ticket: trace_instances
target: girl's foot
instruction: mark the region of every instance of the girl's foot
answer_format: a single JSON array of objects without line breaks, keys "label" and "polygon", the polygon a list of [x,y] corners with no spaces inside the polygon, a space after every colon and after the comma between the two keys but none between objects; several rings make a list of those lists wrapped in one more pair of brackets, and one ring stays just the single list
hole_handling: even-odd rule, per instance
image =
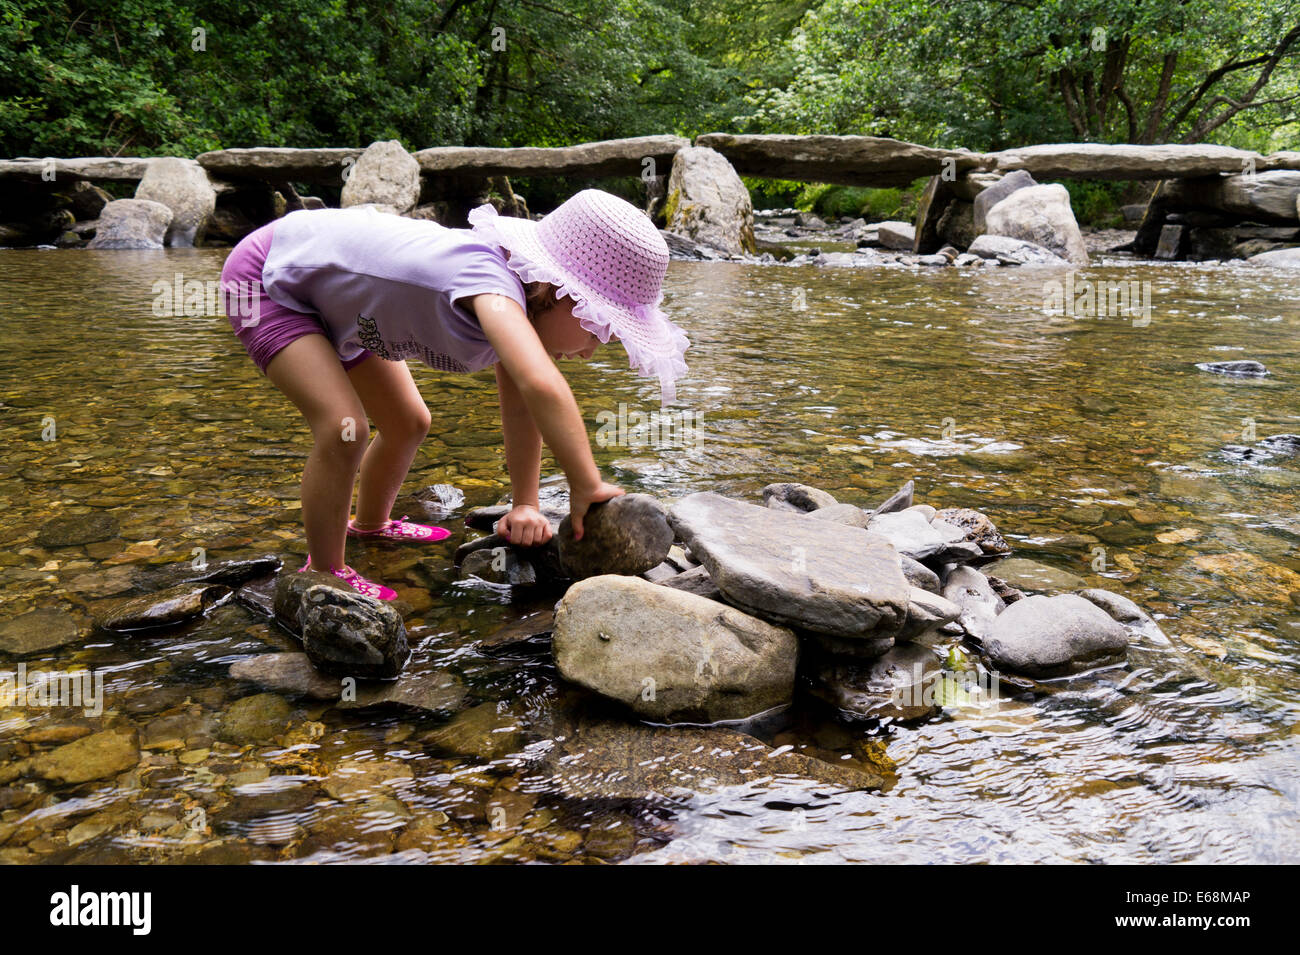
[{"label": "girl's foot", "polygon": [[[396,599],[398,595],[395,591],[385,586],[370,581],[362,577],[349,567],[345,565],[344,567],[332,570],[333,575],[349,584],[360,594],[377,599],[388,601]],[[303,572],[314,569],[311,565],[309,556],[307,562],[298,572]]]},{"label": "girl's foot", "polygon": [[405,516],[398,520],[390,520],[385,527],[374,530],[362,530],[357,528],[354,521],[348,521],[348,536],[408,541],[434,542],[443,540],[451,536],[451,532],[441,527],[423,525],[409,522]]}]

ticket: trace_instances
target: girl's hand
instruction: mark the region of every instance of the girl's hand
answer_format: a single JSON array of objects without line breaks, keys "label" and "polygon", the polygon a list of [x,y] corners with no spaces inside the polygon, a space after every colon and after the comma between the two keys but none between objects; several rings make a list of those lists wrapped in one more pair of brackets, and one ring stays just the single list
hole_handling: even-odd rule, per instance
[{"label": "girl's hand", "polygon": [[602,482],[593,487],[585,490],[571,488],[570,497],[570,517],[575,541],[582,539],[584,531],[583,521],[591,504],[606,501],[614,497],[622,496],[625,492],[621,487]]},{"label": "girl's hand", "polygon": [[540,546],[551,539],[553,532],[548,519],[535,507],[527,505],[520,505],[515,507],[497,522],[496,531],[512,544],[525,547]]}]

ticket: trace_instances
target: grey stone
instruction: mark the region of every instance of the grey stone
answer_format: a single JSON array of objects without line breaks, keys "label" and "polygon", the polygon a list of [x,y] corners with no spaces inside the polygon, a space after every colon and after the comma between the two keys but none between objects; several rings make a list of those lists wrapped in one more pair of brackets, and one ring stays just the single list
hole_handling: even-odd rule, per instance
[{"label": "grey stone", "polygon": [[148,170],[136,189],[135,198],[159,203],[171,210],[172,217],[165,236],[166,245],[172,247],[191,247],[202,241],[216,206],[216,193],[205,170],[194,160],[171,157],[162,157],[150,160]]},{"label": "grey stone", "polygon": [[161,249],[173,216],[171,209],[161,203],[139,199],[118,199],[107,204],[101,212],[95,237],[88,243],[88,249]]},{"label": "grey stone", "polygon": [[386,678],[400,674],[410,653],[404,624],[396,610],[379,600],[327,586],[314,585],[303,593],[300,615],[304,648],[315,667],[328,674],[361,678]]},{"label": "grey stone", "polygon": [[960,608],[958,620],[966,633],[977,640],[984,641],[991,631],[995,619],[1004,610],[1005,605],[984,575],[970,567],[958,566],[950,570],[945,579],[942,594],[944,598]]},{"label": "grey stone", "polygon": [[915,243],[915,228],[911,223],[891,220],[874,224],[879,244],[885,248],[904,251],[911,251]]},{"label": "grey stone", "polygon": [[178,624],[202,616],[209,610],[225,601],[232,594],[229,588],[219,584],[184,583],[160,592],[115,602],[99,616],[99,625],[108,630],[127,631]]},{"label": "grey stone", "polygon": [[1017,190],[988,209],[983,232],[1030,242],[1043,247],[1077,265],[1088,265],[1089,258],[1083,238],[1071,208],[1069,194],[1063,184],[1034,185]]},{"label": "grey stone", "polygon": [[1078,591],[1078,595],[1095,604],[1111,616],[1114,620],[1143,634],[1159,644],[1167,645],[1171,642],[1153,618],[1127,597],[1099,588],[1091,588]]},{"label": "grey stone", "polygon": [[908,614],[903,628],[896,638],[897,642],[912,640],[928,630],[938,628],[951,621],[958,620],[963,608],[944,597],[917,587],[911,587]]},{"label": "grey stone", "polygon": [[863,529],[732,500],[707,491],[681,498],[670,510],[670,523],[705,567],[728,601],[766,620],[839,637],[893,636],[906,618],[908,586],[900,568],[898,555],[888,541]]},{"label": "grey stone", "polygon": [[1269,250],[1250,256],[1245,260],[1251,264],[1275,267],[1294,268],[1300,267],[1300,247]]},{"label": "grey stone", "polygon": [[902,487],[873,510],[872,516],[883,514],[903,511],[913,506],[914,486],[914,481],[909,479]]},{"label": "grey stone", "polygon": [[968,252],[1005,265],[1068,265],[1068,261],[1049,249],[1035,243],[999,235],[983,234],[976,238],[969,247]]},{"label": "grey stone", "polygon": [[829,520],[860,528],[867,528],[871,518],[870,514],[859,507],[846,503],[838,503],[809,512],[809,516],[815,519]]},{"label": "grey stone", "polygon": [[714,600],[723,600],[722,595],[706,568],[702,565],[698,565],[673,577],[658,582],[664,586]]},{"label": "grey stone", "polygon": [[574,539],[569,516],[562,522],[557,536],[560,565],[572,578],[579,579],[604,574],[638,575],[661,563],[666,557],[674,539],[664,507],[652,497],[642,494],[625,494],[590,507],[584,519],[584,534],[581,540]]},{"label": "grey stone", "polygon": [[834,707],[842,716],[860,720],[873,719],[916,720],[936,712],[933,684],[940,671],[940,661],[932,649],[902,643],[874,661],[850,662],[844,660],[822,661],[810,670],[812,694]]},{"label": "grey stone", "polygon": [[914,511],[902,511],[879,514],[871,518],[867,529],[888,539],[898,553],[919,561],[924,561],[950,550],[950,545],[963,539],[964,532],[956,528],[936,527],[922,515]]},{"label": "grey stone", "polygon": [[1015,192],[1038,184],[1030,174],[1023,170],[1015,170],[986,186],[974,196],[972,213],[974,237],[986,232],[987,218],[988,211],[995,205]]},{"label": "grey stone", "polygon": [[1233,361],[1205,362],[1196,364],[1197,368],[1207,372],[1236,377],[1265,377],[1270,373],[1262,363],[1252,360],[1237,360]]},{"label": "grey stone", "polygon": [[762,488],[762,498],[766,506],[783,510],[791,510],[807,512],[837,504],[836,499],[826,491],[805,484],[795,483],[771,483]]},{"label": "grey stone", "polygon": [[302,628],[301,612],[302,606],[302,598],[307,589],[317,585],[331,587],[346,593],[357,593],[352,586],[334,575],[314,570],[281,573],[276,581],[272,610],[276,621],[295,635],[301,636]]},{"label": "grey stone", "polygon": [[1030,596],[1007,607],[996,619],[984,647],[994,664],[1014,672],[1039,677],[1058,675],[1076,666],[1123,655],[1128,645],[1128,635],[1124,627],[1098,606],[1075,594],[1062,594],[1050,597],[1041,595]]},{"label": "grey stone", "polygon": [[753,212],[749,192],[733,167],[721,153],[704,146],[688,146],[676,151],[667,185],[667,196],[664,207],[667,219],[665,228],[690,240],[732,254],[757,253],[753,229]]},{"label": "grey stone", "polygon": [[901,568],[906,579],[911,586],[920,588],[937,594],[941,592],[940,578],[936,572],[918,561],[904,555],[900,555]]},{"label": "grey stone", "polygon": [[398,215],[408,212],[418,203],[421,186],[419,162],[395,140],[374,142],[359,156],[347,175],[340,195],[340,205],[344,208],[371,204]]},{"label": "grey stone", "polygon": [[608,575],[586,579],[570,588],[557,609],[552,643],[557,669],[564,678],[625,705],[643,717],[659,722],[708,722],[743,719],[790,702],[798,654],[798,641],[792,632],[715,601],[634,578]]}]

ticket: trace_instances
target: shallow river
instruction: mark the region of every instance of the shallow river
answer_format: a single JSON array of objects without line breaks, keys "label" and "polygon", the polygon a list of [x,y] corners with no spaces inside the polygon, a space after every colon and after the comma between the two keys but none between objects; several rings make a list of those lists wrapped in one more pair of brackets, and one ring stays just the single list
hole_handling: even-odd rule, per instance
[{"label": "shallow river", "polygon": [[[221,315],[155,316],[155,280],[217,279],[225,250],[130,252],[0,251],[0,421],[3,425],[0,550],[7,620],[32,610],[62,610],[86,629],[83,640],[23,658],[27,671],[87,668],[104,675],[104,713],[0,704],[0,862],[362,860],[423,861],[1297,862],[1299,609],[1288,572],[1300,572],[1300,463],[1232,464],[1217,449],[1300,428],[1300,284],[1284,271],[1184,264],[1134,266],[1113,257],[1075,279],[1150,282],[1150,320],[1043,313],[1045,272],[821,268],[673,262],[664,303],[693,341],[677,407],[701,414],[702,440],[695,448],[594,447],[601,469],[624,487],[669,499],[706,488],[756,501],[765,483],[797,479],[870,507],[914,477],[918,502],[983,509],[1022,555],[1127,595],[1156,617],[1172,645],[1134,647],[1126,665],[1095,670],[983,708],[957,706],[917,725],[840,724],[802,695],[789,713],[748,729],[766,743],[888,773],[881,790],[828,796],[788,782],[715,787],[653,803],[613,800],[551,784],[543,767],[558,730],[591,705],[558,681],[544,643],[489,652],[478,644],[537,605],[514,605],[499,589],[456,582],[450,555],[465,536],[462,510],[443,519],[454,537],[431,547],[348,546],[352,566],[397,588],[408,605],[413,671],[448,672],[466,688],[464,709],[485,717],[449,743],[436,733],[446,716],[342,710],[293,695],[269,704],[281,733],[241,740],[221,728],[232,702],[264,691],[227,675],[232,661],[295,647],[292,639],[232,602],[197,624],[156,635],[117,636],[89,629],[96,608],[205,553],[208,561],[270,553],[302,560],[297,481],[310,438],[293,407],[255,370]],[[460,487],[472,507],[508,492],[491,374],[451,376],[411,363],[434,420],[394,514],[426,515],[413,493],[436,482]],[[656,385],[632,375],[615,343],[564,367],[594,435],[600,411],[658,409]],[[139,761],[94,780],[59,782],[28,771],[25,761],[114,726],[138,731]],[[41,547],[37,534],[52,517],[110,513],[117,531],[101,541]],[[1195,361],[1256,358],[1274,373],[1258,381],[1200,373]]]}]

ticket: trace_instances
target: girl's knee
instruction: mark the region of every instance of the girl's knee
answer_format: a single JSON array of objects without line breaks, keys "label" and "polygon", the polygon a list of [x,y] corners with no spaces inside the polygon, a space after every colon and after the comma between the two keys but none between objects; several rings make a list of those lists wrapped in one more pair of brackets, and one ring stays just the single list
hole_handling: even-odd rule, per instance
[{"label": "girl's knee", "polygon": [[422,402],[403,409],[401,414],[396,415],[381,423],[377,422],[379,432],[394,441],[420,443],[427,435],[431,426],[431,415],[427,406]]},{"label": "girl's knee", "polygon": [[356,409],[341,408],[318,416],[310,422],[315,446],[331,454],[360,460],[368,443],[369,427],[364,411]]}]

